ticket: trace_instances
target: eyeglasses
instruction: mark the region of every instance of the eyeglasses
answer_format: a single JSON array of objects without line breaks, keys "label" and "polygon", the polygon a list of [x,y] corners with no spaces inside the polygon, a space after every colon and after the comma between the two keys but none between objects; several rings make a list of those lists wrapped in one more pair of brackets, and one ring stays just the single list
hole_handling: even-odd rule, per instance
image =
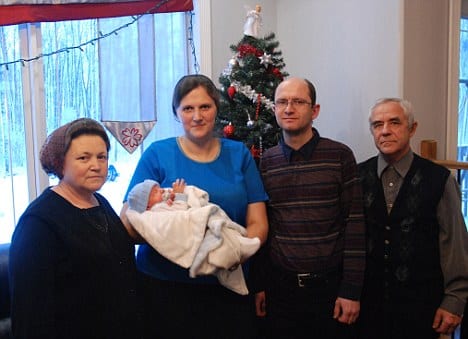
[{"label": "eyeglasses", "polygon": [[298,108],[303,107],[307,105],[311,105],[312,103],[307,101],[303,99],[299,99],[295,98],[296,99],[289,99],[291,100],[283,99],[279,99],[275,101],[275,104],[276,108],[281,109],[285,109],[289,104],[290,106]]}]

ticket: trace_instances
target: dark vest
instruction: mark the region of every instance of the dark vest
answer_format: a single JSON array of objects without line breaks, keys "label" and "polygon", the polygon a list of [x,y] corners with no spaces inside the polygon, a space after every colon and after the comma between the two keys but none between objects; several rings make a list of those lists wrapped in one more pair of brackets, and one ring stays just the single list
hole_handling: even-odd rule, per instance
[{"label": "dark vest", "polygon": [[437,207],[443,193],[446,181],[450,173],[447,169],[414,154],[414,159],[401,187],[390,214],[387,213],[386,204],[381,181],[377,176],[377,157],[372,158],[359,165],[360,174],[363,186],[367,233],[366,285],[364,289],[369,295],[373,295],[378,300],[386,299],[413,302],[424,301],[436,304],[441,300],[443,293],[443,277],[440,265],[439,246],[439,225],[437,219]]}]

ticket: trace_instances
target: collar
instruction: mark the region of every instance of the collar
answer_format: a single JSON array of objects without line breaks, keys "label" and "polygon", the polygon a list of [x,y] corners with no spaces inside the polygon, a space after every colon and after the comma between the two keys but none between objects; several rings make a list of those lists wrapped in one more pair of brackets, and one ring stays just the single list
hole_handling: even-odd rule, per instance
[{"label": "collar", "polygon": [[297,150],[295,150],[285,143],[283,138],[281,138],[280,143],[282,150],[284,155],[288,161],[289,162],[291,162],[291,158],[292,156],[295,152],[300,153],[303,157],[305,159],[309,160],[311,157],[314,150],[320,139],[320,135],[318,131],[314,128],[312,126],[313,134],[312,138]]},{"label": "collar", "polygon": [[[393,164],[392,165],[400,176],[404,178],[408,172],[412,163],[414,156],[414,155],[411,149],[410,149],[408,153],[401,159],[397,162]],[[377,174],[380,179],[382,174],[382,173],[389,165],[385,160],[382,155],[383,154],[379,153],[377,161]]]}]

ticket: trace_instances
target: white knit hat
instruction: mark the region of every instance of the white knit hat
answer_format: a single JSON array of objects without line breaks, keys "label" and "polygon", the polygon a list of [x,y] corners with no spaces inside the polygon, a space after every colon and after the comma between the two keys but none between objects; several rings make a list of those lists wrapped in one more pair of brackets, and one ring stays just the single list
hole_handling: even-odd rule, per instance
[{"label": "white knit hat", "polygon": [[147,179],[142,182],[135,185],[131,190],[128,195],[128,202],[129,208],[136,211],[140,213],[145,211],[147,209],[148,203],[149,198],[151,190],[155,185],[159,186],[159,182],[149,179]]}]

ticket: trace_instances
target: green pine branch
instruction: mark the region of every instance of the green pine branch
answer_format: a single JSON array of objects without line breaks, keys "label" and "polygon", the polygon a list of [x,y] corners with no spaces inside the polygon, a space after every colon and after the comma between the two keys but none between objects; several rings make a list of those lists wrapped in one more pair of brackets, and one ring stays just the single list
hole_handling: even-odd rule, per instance
[{"label": "green pine branch", "polygon": [[[261,152],[277,144],[280,137],[280,129],[277,124],[272,108],[276,86],[289,74],[284,71],[285,65],[279,45],[274,33],[270,33],[263,38],[257,38],[249,36],[245,36],[235,45],[230,46],[233,56],[227,67],[219,77],[221,98],[221,102],[216,125],[217,131],[222,135],[226,126],[231,125],[235,131],[225,137],[244,142],[249,149],[253,148]],[[257,104],[260,94],[260,105]]]}]

